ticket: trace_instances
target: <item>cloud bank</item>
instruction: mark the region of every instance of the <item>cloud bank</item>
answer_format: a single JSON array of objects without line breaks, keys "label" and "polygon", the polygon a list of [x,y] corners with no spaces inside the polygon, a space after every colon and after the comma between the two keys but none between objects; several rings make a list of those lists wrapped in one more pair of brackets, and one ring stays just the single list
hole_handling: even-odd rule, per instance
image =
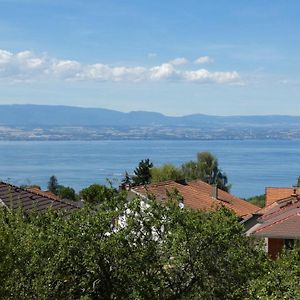
[{"label": "cloud bank", "polygon": [[[84,81],[107,82],[129,82],[160,81],[173,81],[184,82],[205,83],[226,84],[239,83],[241,80],[239,73],[235,71],[222,71],[212,72],[204,68],[198,69],[192,69],[187,67],[188,61],[185,57],[176,58],[166,63],[150,67],[136,66],[111,66],[107,64],[98,63],[92,64],[84,64],[75,60],[65,60],[52,58],[45,54],[37,55],[30,51],[24,51],[16,53],[0,49],[0,80],[10,82],[50,80]],[[200,57],[194,62],[203,63],[212,62],[209,57]],[[182,69],[184,65],[186,69]]]}]

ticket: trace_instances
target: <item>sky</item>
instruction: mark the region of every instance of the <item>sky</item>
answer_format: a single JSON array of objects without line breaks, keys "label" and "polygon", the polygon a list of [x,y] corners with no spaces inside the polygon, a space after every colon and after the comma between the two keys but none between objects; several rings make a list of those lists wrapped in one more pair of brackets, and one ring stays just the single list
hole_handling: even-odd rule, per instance
[{"label": "sky", "polygon": [[43,104],[99,107],[124,111],[140,110],[161,112],[167,115],[183,115],[199,113],[214,115],[268,115],[273,114],[300,115],[300,0],[253,0],[249,1],[233,0],[163,0],[119,0],[0,0],[0,104]]}]

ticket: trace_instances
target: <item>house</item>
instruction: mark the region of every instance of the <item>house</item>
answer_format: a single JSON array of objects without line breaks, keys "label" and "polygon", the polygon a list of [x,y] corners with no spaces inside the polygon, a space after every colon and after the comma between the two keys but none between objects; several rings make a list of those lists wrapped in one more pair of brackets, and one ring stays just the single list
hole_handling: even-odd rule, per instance
[{"label": "house", "polygon": [[266,206],[255,213],[245,218],[244,223],[246,230],[246,234],[257,238],[264,239],[267,253],[269,254],[271,258],[276,259],[285,246],[287,248],[292,248],[295,242],[300,236],[300,197],[298,193],[300,189],[286,188],[266,188]]},{"label": "house", "polygon": [[279,200],[287,198],[294,193],[300,194],[300,188],[281,187],[266,187],[265,192],[266,199],[266,203],[265,205],[266,207]]},{"label": "house", "polygon": [[54,210],[64,210],[68,213],[75,210],[79,208],[79,205],[75,202],[65,200],[54,199],[54,198],[36,191],[32,189],[23,189],[13,185],[4,182],[0,182],[0,206],[4,207],[8,209],[16,209],[20,208],[24,210],[25,213],[33,211],[42,212],[46,211],[50,208]]},{"label": "house", "polygon": [[234,196],[229,193],[219,189],[215,186],[210,185],[200,180],[196,180],[188,182],[184,181],[174,181],[170,180],[163,182],[150,184],[142,186],[133,187],[130,192],[131,193],[131,197],[138,196],[146,200],[151,194],[154,195],[157,200],[164,201],[168,200],[168,194],[176,190],[181,197],[182,195],[182,201],[181,205],[194,209],[207,210],[213,209],[217,206],[225,206],[233,211],[241,218],[242,218],[259,210],[260,208],[246,201]]}]

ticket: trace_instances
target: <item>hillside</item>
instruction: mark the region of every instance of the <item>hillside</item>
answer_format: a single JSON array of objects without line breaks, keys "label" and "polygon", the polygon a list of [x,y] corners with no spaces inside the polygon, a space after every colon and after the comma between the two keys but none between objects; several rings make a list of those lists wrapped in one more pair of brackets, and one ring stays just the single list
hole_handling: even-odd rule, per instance
[{"label": "hillside", "polygon": [[200,114],[189,115],[180,117],[170,117],[159,113],[153,112],[136,111],[127,113],[100,108],[88,108],[64,106],[36,105],[0,105],[0,126],[7,126],[12,127],[21,126],[26,127],[69,126],[111,126],[115,127],[122,126],[179,126],[209,128],[242,128],[249,127],[296,128],[300,126],[300,116],[240,116],[212,116]]}]

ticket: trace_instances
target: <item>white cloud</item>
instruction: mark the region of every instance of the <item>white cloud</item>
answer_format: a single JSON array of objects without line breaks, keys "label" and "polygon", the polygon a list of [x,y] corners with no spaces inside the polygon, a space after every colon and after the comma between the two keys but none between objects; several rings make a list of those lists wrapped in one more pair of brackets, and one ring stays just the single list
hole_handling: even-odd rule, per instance
[{"label": "white cloud", "polygon": [[176,68],[188,62],[186,58],[181,57],[160,65],[150,67],[136,66],[131,67],[127,66],[112,66],[100,63],[90,64],[84,64],[75,60],[61,60],[44,55],[37,55],[30,51],[25,51],[14,53],[0,49],[0,80],[12,83],[23,81],[54,80],[100,81],[123,82],[158,81],[176,80],[178,82],[183,81],[199,83],[215,83],[219,84],[236,83],[241,81],[239,75],[236,71],[228,72],[211,72],[206,69],[191,70],[186,66],[184,70],[183,67]]},{"label": "white cloud", "polygon": [[183,74],[183,78],[188,81],[194,82],[205,83],[231,83],[240,81],[240,77],[238,73],[236,71],[230,72],[209,72],[208,70],[204,69],[198,69],[200,70],[190,71],[185,71]]},{"label": "white cloud", "polygon": [[80,77],[80,75],[82,71],[82,67],[80,63],[76,61],[72,60],[60,60],[56,61],[51,63],[53,64],[49,67],[51,68],[45,71],[51,74],[51,73],[57,77],[63,78],[67,79],[75,77]]},{"label": "white cloud", "polygon": [[41,57],[36,57],[32,52],[28,51],[24,51],[18,53],[14,56],[16,65],[17,65],[21,68],[30,69],[37,69],[42,67],[45,62],[45,58]]},{"label": "white cloud", "polygon": [[188,63],[188,60],[187,59],[183,57],[178,57],[180,58],[176,58],[170,61],[169,63],[173,65],[183,65]]},{"label": "white cloud", "polygon": [[213,61],[213,59],[208,56],[202,56],[198,58],[193,62],[196,64],[203,64],[212,63]]},{"label": "white cloud", "polygon": [[8,64],[10,62],[13,55],[11,52],[5,50],[1,50],[0,48],[0,66],[3,65]]},{"label": "white cloud", "polygon": [[163,65],[152,67],[150,70],[150,79],[154,80],[158,80],[165,79],[172,77],[175,73],[175,70],[172,64],[168,63],[161,64]]}]

